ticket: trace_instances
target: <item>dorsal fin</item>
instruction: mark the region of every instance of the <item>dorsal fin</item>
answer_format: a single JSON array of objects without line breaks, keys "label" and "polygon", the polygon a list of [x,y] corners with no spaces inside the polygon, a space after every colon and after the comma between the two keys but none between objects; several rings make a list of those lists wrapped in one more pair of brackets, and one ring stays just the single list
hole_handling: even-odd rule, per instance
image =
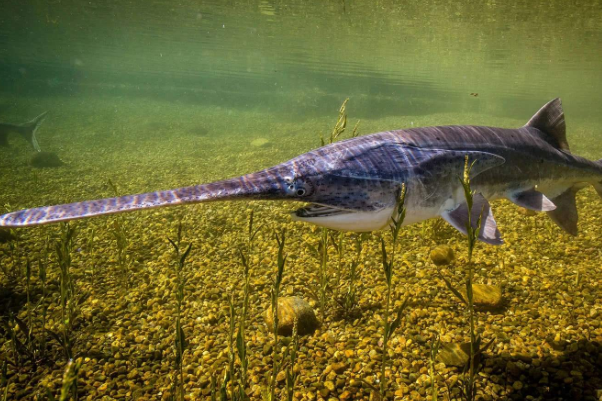
[{"label": "dorsal fin", "polygon": [[561,100],[560,98],[555,98],[543,106],[528,122],[526,126],[536,128],[554,138],[558,145],[558,148],[566,152],[570,152],[569,145],[566,136],[566,128]]}]

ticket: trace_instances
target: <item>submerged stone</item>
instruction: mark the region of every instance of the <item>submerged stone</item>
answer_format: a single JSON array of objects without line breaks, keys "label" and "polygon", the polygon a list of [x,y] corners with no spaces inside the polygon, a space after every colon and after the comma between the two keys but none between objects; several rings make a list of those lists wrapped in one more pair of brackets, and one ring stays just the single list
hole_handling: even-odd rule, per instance
[{"label": "submerged stone", "polygon": [[[480,307],[497,308],[501,306],[503,302],[502,291],[501,287],[497,285],[475,284],[472,285],[473,293],[473,305]],[[466,292],[465,288],[460,288],[459,290],[466,299]]]},{"label": "submerged stone", "polygon": [[437,359],[442,362],[447,366],[451,366],[462,367],[467,365],[469,361],[470,357],[470,343],[441,343],[437,356]]},{"label": "submerged stone", "polygon": [[257,138],[250,142],[250,144],[254,147],[264,147],[270,144],[270,142],[268,139],[264,138]]},{"label": "submerged stone", "polygon": [[[313,309],[306,301],[298,297],[282,297],[278,299],[278,333],[284,336],[288,336],[292,335],[295,318],[297,321],[297,331],[299,335],[311,334],[318,328],[319,324]],[[273,326],[273,314],[271,306],[266,310],[265,319],[267,325],[270,330]]]},{"label": "submerged stone", "polygon": [[430,256],[431,259],[436,266],[443,266],[448,265],[452,262],[454,258],[454,253],[450,246],[445,245],[441,245],[436,247],[431,251]]},{"label": "submerged stone", "polygon": [[41,151],[43,152],[38,152],[31,158],[30,163],[32,166],[38,168],[57,167],[61,166],[65,164],[55,153],[51,152],[47,152]]}]

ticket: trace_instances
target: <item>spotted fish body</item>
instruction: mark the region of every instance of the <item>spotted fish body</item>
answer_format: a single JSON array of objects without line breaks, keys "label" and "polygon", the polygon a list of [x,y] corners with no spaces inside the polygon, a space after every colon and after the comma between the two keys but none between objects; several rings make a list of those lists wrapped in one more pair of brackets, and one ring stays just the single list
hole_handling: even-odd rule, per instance
[{"label": "spotted fish body", "polygon": [[[602,197],[602,161],[595,162],[570,154],[566,140],[564,119],[560,99],[554,99],[543,107],[524,127],[513,129],[473,126],[451,126],[429,127],[383,132],[338,142],[306,153],[286,162],[262,171],[223,181],[172,190],[24,210],[0,216],[0,226],[15,227],[36,225],[126,211],[192,203],[223,200],[286,200],[311,203],[292,214],[294,219],[340,230],[369,231],[381,229],[387,225],[396,205],[398,195],[404,183],[407,188],[405,225],[440,216],[460,231],[465,232],[469,213],[473,215],[473,225],[482,214],[479,240],[499,245],[502,241],[487,199],[506,198],[521,206],[538,211],[546,211],[555,222],[568,232],[575,234],[577,217],[574,194],[585,183],[593,184]],[[463,174],[466,157],[474,164],[471,171],[471,184],[476,193],[472,210],[468,210],[459,178]]]}]

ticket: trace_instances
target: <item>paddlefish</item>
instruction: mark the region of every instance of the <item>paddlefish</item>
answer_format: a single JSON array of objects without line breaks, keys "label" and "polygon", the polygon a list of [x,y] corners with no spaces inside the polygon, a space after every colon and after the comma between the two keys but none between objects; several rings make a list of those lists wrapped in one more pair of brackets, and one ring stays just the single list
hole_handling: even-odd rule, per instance
[{"label": "paddlefish", "polygon": [[[292,213],[293,219],[337,230],[363,232],[378,230],[387,226],[396,207],[401,187],[406,186],[404,226],[440,216],[465,235],[469,213],[474,227],[481,215],[478,239],[495,246],[503,243],[489,203],[491,199],[505,198],[524,208],[547,213],[555,223],[570,234],[577,235],[577,214],[575,195],[578,190],[590,183],[602,197],[602,160],[593,161],[571,154],[566,137],[566,129],[561,100],[557,98],[544,105],[523,127],[512,129],[470,125],[426,127],[389,131],[348,139],[315,149],[276,166],[235,178],[190,187],[17,211],[0,216],[0,226],[9,227],[31,226],[136,210],[203,202],[233,200],[281,200],[303,202],[310,204]],[[467,157],[472,165],[470,172],[471,187],[474,192],[473,206],[469,212],[461,181]]]},{"label": "paddlefish", "polygon": [[42,152],[35,134],[48,113],[44,112],[28,122],[20,124],[0,123],[0,146],[7,146],[8,144],[7,138],[10,133],[15,133],[19,134],[32,145],[35,151]]}]

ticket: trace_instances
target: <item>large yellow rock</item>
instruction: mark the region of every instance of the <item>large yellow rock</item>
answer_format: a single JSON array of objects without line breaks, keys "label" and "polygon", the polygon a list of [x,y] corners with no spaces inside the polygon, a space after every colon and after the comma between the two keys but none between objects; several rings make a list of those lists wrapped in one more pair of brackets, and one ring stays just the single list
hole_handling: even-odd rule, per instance
[{"label": "large yellow rock", "polygon": [[[473,304],[480,307],[497,308],[501,306],[503,302],[502,291],[501,287],[497,285],[475,284],[473,283],[472,287],[473,291]],[[461,287],[459,290],[466,300],[467,298],[466,291],[465,287]]]},{"label": "large yellow rock", "polygon": [[434,248],[430,253],[430,257],[434,264],[438,266],[442,266],[449,265],[453,261],[454,257],[453,251],[450,246],[445,245],[441,245]]},{"label": "large yellow rock", "polygon": [[[295,319],[297,319],[297,331],[299,335],[312,334],[319,325],[319,323],[313,309],[306,301],[298,297],[282,297],[278,299],[278,333],[284,336],[288,336],[292,335],[293,327]],[[271,331],[273,327],[273,313],[270,305],[265,314],[265,322]]]},{"label": "large yellow rock", "polygon": [[447,366],[451,366],[462,367],[468,364],[470,357],[470,343],[441,343],[437,356],[437,359],[442,362]]}]

